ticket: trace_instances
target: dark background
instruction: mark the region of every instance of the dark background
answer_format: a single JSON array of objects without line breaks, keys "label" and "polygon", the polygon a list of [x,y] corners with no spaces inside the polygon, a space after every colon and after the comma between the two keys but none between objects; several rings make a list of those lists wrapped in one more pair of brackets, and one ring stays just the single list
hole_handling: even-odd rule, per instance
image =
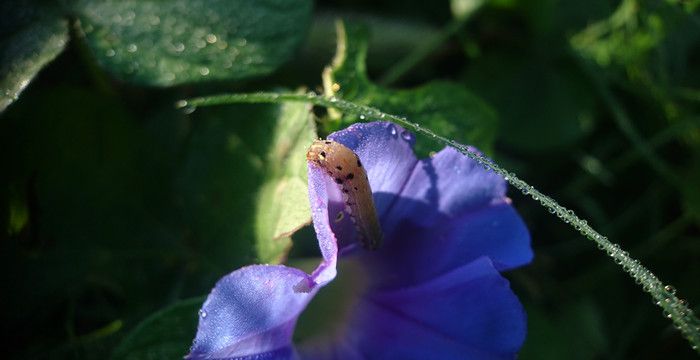
[{"label": "dark background", "polygon": [[[255,194],[265,174],[250,158],[267,152],[265,121],[270,105],[241,105],[200,109],[189,115],[172,106],[178,99],[220,92],[320,88],[322,70],[334,55],[334,18],[367,24],[371,37],[367,65],[370,79],[379,81],[393,65],[455,23],[448,1],[318,1],[302,35],[304,41],[272,74],[159,86],[123,79],[99,62],[76,24],[81,17],[50,2],[25,2],[39,18],[54,12],[67,21],[70,39],[64,51],[49,63],[0,117],[0,235],[0,278],[4,358],[162,358],[185,353],[194,334],[197,307],[219,277],[256,259],[253,244]],[[677,289],[696,311],[700,298],[700,117],[700,20],[691,1],[651,1],[497,0],[484,6],[390,87],[409,89],[435,80],[448,81],[485,100],[499,121],[489,152],[497,162],[570,208]],[[592,243],[530,199],[511,190],[512,199],[531,230],[535,255],[533,264],[506,275],[528,311],[529,335],[520,357],[524,359],[677,359],[697,356],[646,293]],[[15,41],[11,18],[2,30],[4,47]],[[300,243],[314,235],[307,227],[294,237]],[[246,152],[229,150],[232,133]],[[292,257],[308,255],[304,249],[294,248]],[[5,52],[1,59],[10,64],[13,54]]]}]

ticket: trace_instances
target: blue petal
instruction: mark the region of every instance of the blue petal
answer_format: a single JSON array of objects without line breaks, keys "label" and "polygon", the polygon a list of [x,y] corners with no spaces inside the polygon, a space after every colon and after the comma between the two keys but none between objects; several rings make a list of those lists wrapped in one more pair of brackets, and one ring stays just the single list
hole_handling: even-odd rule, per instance
[{"label": "blue petal", "polygon": [[254,265],[233,272],[219,281],[202,307],[196,339],[188,359],[291,359],[296,357],[290,340],[298,317],[319,288],[335,278],[338,252],[337,240],[329,218],[329,210],[339,206],[338,201],[342,202],[338,188],[322,170],[309,165],[309,194],[313,221],[323,259],[311,276],[297,269],[281,266]]},{"label": "blue petal", "polygon": [[[506,196],[506,185],[501,176],[484,169],[475,162],[452,148],[445,148],[433,157],[416,162],[411,149],[412,141],[397,140],[390,136],[394,128],[398,134],[405,130],[393,124],[387,131],[387,123],[357,124],[331,136],[357,152],[370,175],[370,181],[398,194],[377,192],[373,184],[375,202],[385,205],[381,221],[385,242],[378,251],[360,254],[368,267],[373,269],[375,286],[399,287],[418,283],[452,270],[481,256],[489,256],[500,270],[507,270],[529,263],[533,257],[528,230]],[[330,226],[344,247],[355,238],[353,227],[342,223]],[[318,176],[329,178],[320,171]],[[343,206],[339,203],[333,213]],[[383,167],[394,169],[388,173]]]},{"label": "blue petal", "polygon": [[330,214],[335,214],[343,209],[344,205],[340,191],[336,183],[319,167],[309,164],[308,171],[309,194],[313,223],[323,260],[312,275],[315,284],[323,285],[334,279],[337,272],[336,268],[339,244],[337,239],[348,239],[355,236],[353,229],[345,224],[338,224],[330,219]]},{"label": "blue petal", "polygon": [[[526,320],[523,308],[509,286],[508,281],[501,277],[488,258],[483,257],[423,284],[391,292],[373,292],[366,295],[356,308],[340,343],[358,350],[367,358],[434,359],[513,359],[524,341],[526,330]],[[314,349],[303,349],[313,354]]]},{"label": "blue petal", "polygon": [[444,217],[431,227],[422,227],[405,220],[393,233],[393,239],[376,252],[363,254],[362,260],[375,276],[371,279],[374,287],[394,288],[423,282],[459,267],[481,256],[488,256],[494,263],[498,270],[507,270],[530,262],[533,256],[528,229],[510,204],[502,203],[485,206],[452,218]]},{"label": "blue petal", "polygon": [[471,259],[485,255],[491,259],[498,270],[507,270],[530,263],[533,257],[533,253],[530,243],[530,237],[527,227],[519,215],[509,203],[500,203],[481,208],[477,211],[465,213],[453,219],[446,225],[441,237],[445,243],[443,249],[448,252],[452,252],[454,258]]},{"label": "blue petal", "polygon": [[444,216],[451,217],[496,203],[505,201],[506,183],[500,175],[486,170],[480,166],[474,161],[452,148],[447,147],[431,158],[421,160],[415,168],[407,182],[401,191],[399,200],[395,202],[389,212],[382,220],[386,227],[386,232],[391,232],[403,221],[409,220],[413,223],[427,227],[433,225]]},{"label": "blue petal", "polygon": [[250,357],[265,359],[292,359],[297,356],[291,345],[291,337],[299,315],[315,294],[318,288],[305,292],[298,291],[298,285],[311,281],[308,275],[299,270],[282,266],[255,265],[242,268],[233,272],[219,281],[209,295],[201,309],[197,334],[188,359],[243,359]]},{"label": "blue petal", "polygon": [[[500,270],[510,269],[530,262],[532,258],[529,233],[518,214],[513,210],[506,195],[506,184],[501,176],[483,168],[474,161],[452,148],[446,148],[430,158],[417,161],[412,149],[415,140],[411,134],[399,126],[388,122],[359,123],[328,137],[342,143],[357,153],[367,169],[385,240],[385,246],[392,251],[382,251],[396,267],[417,268],[414,257],[422,258],[430,266],[433,258],[420,254],[434,253],[444,260],[441,266],[433,266],[433,273],[444,272],[483,255],[490,256]],[[342,247],[355,240],[354,231],[349,221],[331,225]],[[331,215],[343,208],[341,203],[331,211]],[[487,228],[477,227],[489,223]],[[449,234],[443,229],[452,229]],[[376,262],[387,262],[378,258]]]}]

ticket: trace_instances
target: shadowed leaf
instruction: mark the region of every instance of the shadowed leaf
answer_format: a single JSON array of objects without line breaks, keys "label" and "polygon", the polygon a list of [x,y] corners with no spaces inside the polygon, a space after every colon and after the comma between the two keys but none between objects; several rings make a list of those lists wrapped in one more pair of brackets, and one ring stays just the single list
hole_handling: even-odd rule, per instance
[{"label": "shadowed leaf", "polygon": [[167,86],[213,80],[239,80],[268,74],[290,58],[304,37],[311,13],[311,2],[307,0],[286,1],[282,0],[249,1],[205,0],[177,0],[173,1],[139,0],[116,1],[104,0],[84,3],[80,12],[80,24],[88,45],[99,63],[120,79],[144,85]]},{"label": "shadowed leaf", "polygon": [[42,9],[29,1],[14,2],[8,1],[0,5],[0,11],[3,15],[3,25],[0,25],[0,34],[3,38],[0,42],[0,112],[4,111],[19,95],[37,74],[40,70],[60,54],[65,47],[68,40],[68,26],[67,21],[58,17],[52,17],[53,12],[49,11],[44,14],[40,13]]}]

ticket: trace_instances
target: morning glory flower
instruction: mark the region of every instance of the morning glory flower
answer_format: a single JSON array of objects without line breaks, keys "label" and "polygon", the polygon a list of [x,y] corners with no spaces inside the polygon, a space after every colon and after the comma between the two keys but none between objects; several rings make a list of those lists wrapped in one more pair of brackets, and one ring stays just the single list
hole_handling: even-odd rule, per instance
[{"label": "morning glory flower", "polygon": [[[323,260],[311,274],[285,265],[252,265],[237,270],[219,280],[200,310],[199,327],[188,359],[504,359],[515,357],[525,338],[526,318],[521,304],[499,272],[527,264],[532,260],[529,232],[506,196],[506,184],[499,175],[485,170],[473,161],[449,147],[426,159],[418,160],[413,151],[415,136],[393,123],[374,122],[355,125],[330,135],[329,139],[344,145],[357,154],[367,173],[383,236],[382,244],[374,251],[358,246],[358,238],[351,217],[341,215],[347,209],[340,186],[323,169],[309,162],[309,193],[313,222]],[[319,290],[336,278],[338,261],[354,262],[361,268],[362,288],[354,292],[349,311],[337,320],[342,323],[338,332],[300,344],[292,344],[292,337],[298,318]]]}]

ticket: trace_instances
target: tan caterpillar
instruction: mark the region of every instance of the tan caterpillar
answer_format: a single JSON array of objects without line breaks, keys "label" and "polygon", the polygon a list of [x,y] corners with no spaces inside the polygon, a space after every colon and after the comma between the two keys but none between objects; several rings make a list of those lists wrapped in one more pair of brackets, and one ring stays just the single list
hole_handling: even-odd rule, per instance
[{"label": "tan caterpillar", "polygon": [[374,250],[378,248],[382,240],[382,234],[373,200],[372,193],[366,172],[359,158],[352,150],[337,142],[329,140],[315,140],[307,152],[307,160],[325,170],[339,186],[342,192],[346,211],[355,225],[359,241],[364,248]]}]

